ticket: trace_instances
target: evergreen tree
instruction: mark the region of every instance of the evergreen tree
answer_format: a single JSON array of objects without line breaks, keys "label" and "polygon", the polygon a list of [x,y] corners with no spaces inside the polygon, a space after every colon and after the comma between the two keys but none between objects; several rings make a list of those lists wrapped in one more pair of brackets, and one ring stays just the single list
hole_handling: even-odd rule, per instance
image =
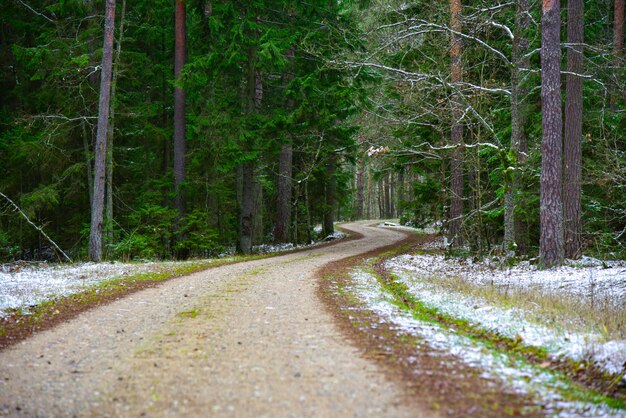
[{"label": "evergreen tree", "polygon": [[95,166],[94,171],[94,187],[89,245],[89,256],[91,260],[98,261],[102,260],[103,220],[105,185],[107,132],[109,120],[112,68],[113,45],[115,22],[115,0],[107,0],[106,5],[104,31],[104,38],[102,60],[100,93],[98,119],[98,126],[96,138]]}]

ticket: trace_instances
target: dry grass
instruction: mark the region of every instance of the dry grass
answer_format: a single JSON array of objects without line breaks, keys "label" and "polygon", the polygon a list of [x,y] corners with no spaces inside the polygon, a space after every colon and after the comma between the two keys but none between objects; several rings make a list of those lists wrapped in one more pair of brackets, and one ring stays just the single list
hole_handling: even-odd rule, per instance
[{"label": "dry grass", "polygon": [[585,332],[594,331],[600,333],[607,340],[613,340],[626,339],[626,306],[617,306],[606,297],[590,297],[585,299],[563,293],[529,288],[517,288],[510,286],[487,284],[477,284],[456,276],[446,276],[444,280],[439,276],[425,276],[420,278],[446,291],[458,292],[482,299],[495,306],[507,308],[516,307],[533,313],[535,317],[529,318],[536,322],[574,332]]}]

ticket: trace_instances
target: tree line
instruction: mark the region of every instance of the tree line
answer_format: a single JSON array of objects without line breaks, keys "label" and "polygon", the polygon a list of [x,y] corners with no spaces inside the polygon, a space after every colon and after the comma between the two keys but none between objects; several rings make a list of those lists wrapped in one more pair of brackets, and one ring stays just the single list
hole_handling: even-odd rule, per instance
[{"label": "tree line", "polygon": [[626,168],[623,0],[549,0],[410,2],[387,0],[284,2],[267,0],[226,2],[198,0],[154,1],[82,1],[10,0],[0,18],[0,162],[4,172],[0,184],[5,203],[0,214],[0,259],[45,258],[59,252],[45,237],[78,258],[162,258],[216,255],[233,245],[246,254],[262,242],[310,242],[317,234],[314,226],[321,223],[324,235],[331,234],[334,220],[397,217],[416,226],[442,226],[451,251],[487,254],[497,250],[508,257],[537,255],[545,267],[583,254],[626,257]]}]

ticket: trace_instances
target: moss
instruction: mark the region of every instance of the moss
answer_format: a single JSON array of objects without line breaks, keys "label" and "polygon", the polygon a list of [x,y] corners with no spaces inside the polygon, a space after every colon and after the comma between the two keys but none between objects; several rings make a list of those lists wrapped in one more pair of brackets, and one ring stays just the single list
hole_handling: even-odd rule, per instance
[{"label": "moss", "polygon": [[200,314],[200,310],[196,308],[194,308],[194,309],[177,313],[177,317],[185,319],[190,318],[195,318]]}]

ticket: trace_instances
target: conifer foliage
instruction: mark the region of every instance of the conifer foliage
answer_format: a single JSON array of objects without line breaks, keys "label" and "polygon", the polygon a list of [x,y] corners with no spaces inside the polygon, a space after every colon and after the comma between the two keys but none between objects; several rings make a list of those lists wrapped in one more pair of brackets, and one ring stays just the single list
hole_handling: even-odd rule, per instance
[{"label": "conifer foliage", "polygon": [[537,258],[547,267],[584,254],[626,258],[626,113],[625,108],[624,1],[559,0],[498,2],[493,0],[435,2],[423,0],[296,1],[138,0],[129,3],[110,0],[26,0],[5,4],[0,19],[0,192],[7,198],[0,205],[0,260],[61,258],[52,240],[73,259],[135,259],[213,256],[235,248],[249,254],[260,243],[306,243],[333,233],[336,220],[397,217],[406,224],[443,228],[451,253],[494,254]]}]

